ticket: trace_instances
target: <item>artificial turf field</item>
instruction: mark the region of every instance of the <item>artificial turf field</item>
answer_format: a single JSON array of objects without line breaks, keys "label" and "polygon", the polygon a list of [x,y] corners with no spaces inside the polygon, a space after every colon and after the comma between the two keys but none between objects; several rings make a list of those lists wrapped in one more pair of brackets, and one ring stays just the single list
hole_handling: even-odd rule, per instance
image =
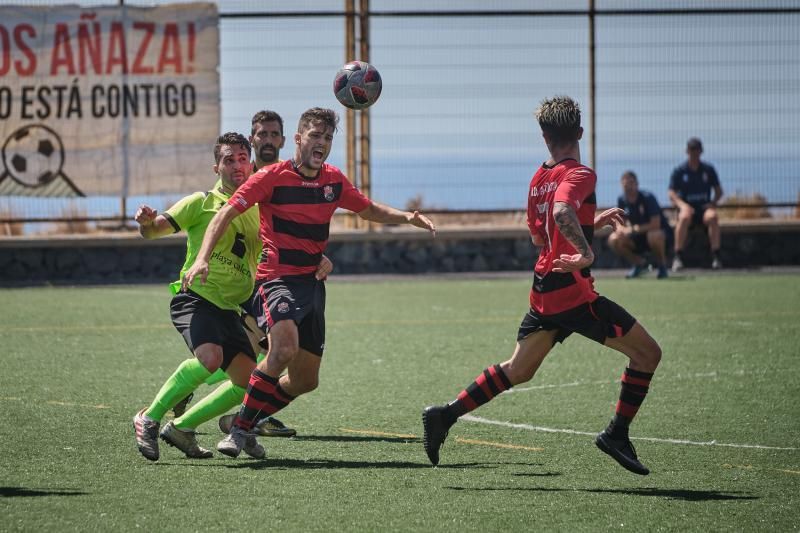
[{"label": "artificial turf field", "polygon": [[[0,530],[74,531],[531,531],[535,530],[784,531],[800,528],[800,275],[702,275],[660,281],[599,278],[597,290],[626,306],[660,342],[665,356],[631,432],[640,457],[653,473],[644,478],[625,471],[595,447],[592,436],[611,418],[625,357],[575,335],[554,349],[534,379],[472,413],[479,419],[459,422],[451,431],[437,469],[430,466],[422,448],[420,412],[425,405],[449,401],[487,366],[505,359],[512,351],[517,327],[527,307],[528,276],[489,280],[411,278],[356,282],[333,278],[328,284],[328,334],[319,390],[295,400],[278,418],[299,430],[296,439],[262,438],[268,458],[190,460],[164,444],[158,463],[140,457],[134,443],[131,416],[150,401],[162,382],[189,352],[169,321],[166,286],[138,286],[8,289],[0,291],[0,337],[2,341],[0,460]],[[221,438],[214,422],[201,426],[200,443],[211,447]]]}]

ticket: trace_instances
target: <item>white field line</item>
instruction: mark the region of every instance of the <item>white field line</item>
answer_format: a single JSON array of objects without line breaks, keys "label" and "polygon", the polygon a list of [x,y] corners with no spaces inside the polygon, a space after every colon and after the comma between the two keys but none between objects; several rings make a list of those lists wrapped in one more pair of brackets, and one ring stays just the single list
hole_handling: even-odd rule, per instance
[{"label": "white field line", "polygon": [[[607,380],[589,381],[578,381],[566,383],[556,384],[533,385],[525,387],[515,387],[504,392],[504,394],[508,394],[547,389],[568,388],[572,387],[596,385],[610,385],[619,384],[619,379],[611,381]],[[668,380],[704,379],[709,378],[715,379],[720,377],[720,373],[716,371],[711,372],[688,374],[664,375],[656,374],[655,381]],[[743,376],[748,374],[741,370],[739,371],[730,372],[727,374]]]},{"label": "white field line", "polygon": [[[738,448],[795,451],[800,449],[796,447],[780,447],[755,444],[744,444],[720,443],[715,440],[702,442],[678,439],[647,437],[631,437],[631,440],[637,440],[664,443],[703,446],[712,446]],[[550,433],[561,433],[577,435],[595,436],[597,432],[589,432],[567,429],[550,428],[525,424],[506,422],[487,419],[468,414],[461,417],[461,420],[478,423],[507,427],[517,429]]]}]

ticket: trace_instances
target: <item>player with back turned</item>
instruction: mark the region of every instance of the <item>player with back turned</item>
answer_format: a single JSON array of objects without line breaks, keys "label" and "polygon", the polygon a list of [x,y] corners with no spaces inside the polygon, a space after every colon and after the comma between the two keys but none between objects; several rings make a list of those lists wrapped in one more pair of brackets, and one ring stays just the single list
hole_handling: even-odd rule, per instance
[{"label": "player with back turned", "polygon": [[541,248],[530,293],[530,307],[518,330],[516,347],[510,359],[488,367],[448,405],[427,407],[423,412],[424,448],[431,462],[438,465],[440,449],[451,427],[459,417],[477,408],[514,386],[530,381],[553,346],[575,332],[624,354],[630,359],[622,376],[621,391],[614,416],[607,428],[596,437],[596,445],[625,468],[637,474],[646,475],[650,471],[639,461],[628,436],[628,428],[648,392],[650,381],[661,357],[660,347],[639,323],[621,306],[595,292],[589,267],[595,259],[590,244],[595,229],[611,223],[616,226],[622,223],[622,210],[614,208],[595,216],[596,204],[595,196],[596,176],[593,170],[580,163],[579,141],[583,132],[578,104],[568,97],[559,96],[543,101],[535,113],[551,156],[533,175],[528,194],[528,224],[533,243]]}]

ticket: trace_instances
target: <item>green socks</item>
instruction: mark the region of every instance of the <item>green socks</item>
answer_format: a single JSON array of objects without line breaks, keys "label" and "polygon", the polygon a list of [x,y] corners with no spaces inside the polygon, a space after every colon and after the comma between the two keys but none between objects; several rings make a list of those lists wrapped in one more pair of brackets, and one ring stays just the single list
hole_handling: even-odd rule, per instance
[{"label": "green socks", "polygon": [[153,402],[144,414],[148,417],[160,422],[168,410],[193,391],[212,374],[195,357],[184,361],[163,385],[157,394]]},{"label": "green socks", "polygon": [[218,369],[206,379],[204,383],[207,385],[213,385],[222,381],[229,379],[227,374],[221,369]]},{"label": "green socks", "polygon": [[225,414],[231,409],[240,405],[244,398],[246,389],[238,386],[229,381],[218,387],[191,408],[182,416],[173,421],[176,428],[183,430],[196,428],[201,424],[218,416]]},{"label": "green socks", "polygon": [[[213,385],[222,381],[229,379],[228,375],[221,368],[216,371],[209,377],[205,381],[205,385]],[[265,355],[264,353],[258,353],[257,358],[257,363],[260,363],[264,359]]]}]

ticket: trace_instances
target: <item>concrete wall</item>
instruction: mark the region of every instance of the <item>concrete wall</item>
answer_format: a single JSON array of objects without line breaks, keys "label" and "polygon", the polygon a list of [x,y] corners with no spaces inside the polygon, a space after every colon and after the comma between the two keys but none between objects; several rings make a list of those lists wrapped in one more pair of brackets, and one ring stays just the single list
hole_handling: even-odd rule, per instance
[{"label": "concrete wall", "polygon": [[[176,278],[185,256],[185,239],[181,234],[149,242],[136,235],[72,236],[56,238],[0,238],[0,286],[55,284],[170,282]],[[327,254],[335,263],[335,273],[411,273],[530,270],[537,256],[525,228],[475,229],[441,230],[434,240],[425,232],[405,228],[385,228],[371,233],[354,232],[336,233],[332,237]],[[779,222],[766,220],[723,225],[721,258],[725,267],[742,268],[772,265],[800,265],[800,221]],[[608,250],[603,233],[595,237],[596,268],[612,268],[626,266]],[[705,266],[707,241],[701,233],[696,233],[687,257],[688,266]]]}]

